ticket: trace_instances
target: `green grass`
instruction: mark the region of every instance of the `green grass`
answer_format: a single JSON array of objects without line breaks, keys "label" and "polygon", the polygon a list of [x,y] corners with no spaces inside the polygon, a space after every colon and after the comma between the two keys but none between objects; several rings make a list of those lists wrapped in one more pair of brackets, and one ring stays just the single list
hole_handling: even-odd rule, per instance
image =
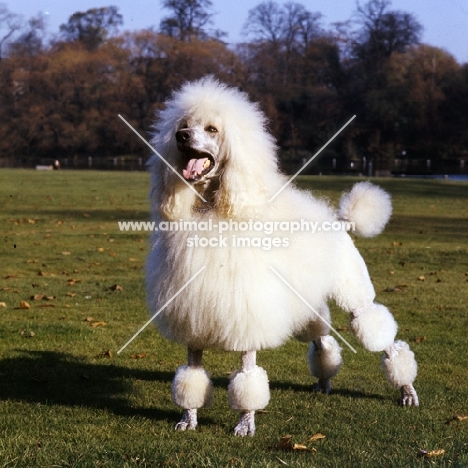
[{"label": "green grass", "polygon": [[[197,432],[175,433],[173,427],[181,412],[171,401],[170,388],[174,370],[185,361],[185,349],[160,337],[154,328],[147,328],[120,356],[115,353],[147,320],[142,270],[147,249],[145,233],[123,233],[118,231],[117,220],[147,220],[148,174],[138,173],[82,172],[44,172],[1,169],[0,174],[1,219],[0,280],[0,318],[0,467],[320,467],[468,467],[468,421],[450,421],[454,414],[468,415],[467,351],[468,310],[468,273],[467,239],[468,225],[467,184],[442,181],[384,179],[376,181],[393,195],[394,215],[384,234],[376,238],[355,240],[367,263],[377,292],[377,299],[391,309],[400,324],[398,337],[408,341],[418,357],[419,375],[415,384],[421,400],[420,408],[400,408],[397,403],[398,393],[388,386],[380,369],[380,356],[364,351],[347,330],[341,332],[358,350],[357,355],[344,348],[344,367],[334,382],[334,391],[329,397],[310,393],[311,380],[305,359],[307,346],[293,340],[276,350],[259,353],[259,364],[268,370],[272,392],[271,404],[257,418],[257,436],[240,440],[231,434],[238,416],[228,408],[226,390],[229,373],[239,366],[236,353],[206,352],[205,364],[214,379],[215,399],[211,408],[200,411],[200,426]],[[296,183],[336,202],[341,191],[349,189],[356,178],[300,177]],[[275,447],[282,436],[290,434],[294,443],[305,444],[310,451],[286,452]],[[445,449],[444,455],[428,459],[418,457],[418,450]],[[347,327],[347,315],[333,307],[334,325]],[[312,443],[307,439],[320,431],[326,438]],[[48,299],[32,300],[33,295],[54,296]],[[106,325],[92,327],[88,317]],[[19,308],[22,301],[28,301],[30,309]],[[131,358],[134,354],[147,354],[143,359]],[[118,284],[123,290],[112,290]]]}]

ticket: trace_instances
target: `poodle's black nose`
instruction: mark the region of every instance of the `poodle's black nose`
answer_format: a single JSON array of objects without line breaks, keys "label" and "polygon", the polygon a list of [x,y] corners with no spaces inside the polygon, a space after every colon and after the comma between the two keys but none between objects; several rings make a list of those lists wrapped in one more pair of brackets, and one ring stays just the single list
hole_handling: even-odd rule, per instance
[{"label": "poodle's black nose", "polygon": [[180,130],[176,132],[176,138],[177,142],[182,143],[188,142],[190,140],[191,136],[190,130]]}]

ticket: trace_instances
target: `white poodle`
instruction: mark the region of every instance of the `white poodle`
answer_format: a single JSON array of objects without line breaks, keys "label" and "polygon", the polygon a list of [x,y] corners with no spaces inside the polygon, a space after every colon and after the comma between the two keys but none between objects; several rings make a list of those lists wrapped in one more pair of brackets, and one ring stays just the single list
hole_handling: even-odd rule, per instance
[{"label": "white poodle", "polygon": [[231,375],[228,390],[230,406],[242,414],[234,433],[241,436],[255,433],[254,412],[266,407],[270,398],[267,372],[256,364],[256,350],[279,347],[291,336],[310,342],[308,358],[311,374],[319,379],[314,390],[329,393],[332,379],[342,364],[340,345],[332,335],[327,300],[332,299],[351,315],[351,329],[366,349],[376,352],[383,351],[383,368],[390,383],[401,390],[403,405],[418,405],[418,397],[412,385],[418,371],[414,355],[405,342],[395,340],[398,325],[386,307],[374,302],[375,293],[365,264],[345,229],[340,229],[344,219],[360,235],[369,237],[380,233],[391,214],[390,196],[368,182],[355,185],[342,199],[338,213],[328,203],[290,185],[287,178],[278,171],[274,139],[265,129],[265,118],[256,104],[250,102],[246,94],[207,77],[187,84],[172,96],[160,114],[153,143],[165,160],[155,155],[150,162],[152,181],[150,194],[154,218],[160,229],[152,234],[151,249],[147,262],[147,290],[151,314],[161,310],[155,319],[163,336],[188,346],[188,363],[177,370],[172,386],[173,400],[185,410],[176,430],[194,429],[197,425],[197,409],[209,404],[212,397],[212,383],[202,364],[203,349],[214,348],[242,352],[242,368]]}]

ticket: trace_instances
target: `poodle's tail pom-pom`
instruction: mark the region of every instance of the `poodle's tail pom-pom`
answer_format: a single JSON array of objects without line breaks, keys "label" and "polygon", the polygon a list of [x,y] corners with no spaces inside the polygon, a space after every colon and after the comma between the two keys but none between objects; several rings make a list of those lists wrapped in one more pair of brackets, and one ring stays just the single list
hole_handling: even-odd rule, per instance
[{"label": "poodle's tail pom-pom", "polygon": [[339,210],[339,219],[354,224],[350,227],[356,235],[363,237],[374,237],[381,233],[390,218],[392,211],[391,197],[387,192],[369,182],[361,182],[354,185],[351,191],[343,194],[340,201]]}]

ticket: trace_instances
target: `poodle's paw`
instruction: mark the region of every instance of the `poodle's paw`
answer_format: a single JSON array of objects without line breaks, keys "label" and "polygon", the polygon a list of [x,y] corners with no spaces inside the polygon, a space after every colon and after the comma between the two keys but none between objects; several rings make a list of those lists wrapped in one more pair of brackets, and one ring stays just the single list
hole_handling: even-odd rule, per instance
[{"label": "poodle's paw", "polygon": [[195,430],[198,424],[197,421],[197,410],[195,409],[187,409],[189,410],[184,410],[181,421],[176,424],[175,429],[176,431]]},{"label": "poodle's paw", "polygon": [[331,391],[332,387],[331,383],[331,379],[319,379],[317,383],[315,383],[312,387],[312,391],[316,393],[321,393],[326,394],[328,395]]},{"label": "poodle's paw", "polygon": [[418,396],[413,386],[414,385],[408,384],[410,385],[405,385],[401,387],[401,404],[404,406],[419,406],[419,403]]},{"label": "poodle's paw", "polygon": [[255,421],[254,417],[255,411],[249,411],[242,414],[238,423],[234,430],[234,434],[241,437],[250,436],[254,436],[255,432]]}]

